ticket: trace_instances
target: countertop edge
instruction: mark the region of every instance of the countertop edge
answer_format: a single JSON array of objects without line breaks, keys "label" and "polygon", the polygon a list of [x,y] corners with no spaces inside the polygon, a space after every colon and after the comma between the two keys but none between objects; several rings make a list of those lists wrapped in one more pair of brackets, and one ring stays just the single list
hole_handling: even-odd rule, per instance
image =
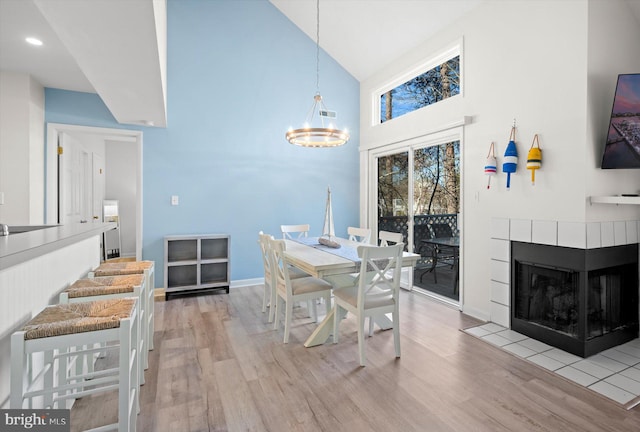
[{"label": "countertop edge", "polygon": [[115,222],[107,223],[75,224],[64,225],[23,233],[0,237],[0,271],[46,254],[64,247],[103,233],[117,227]]}]

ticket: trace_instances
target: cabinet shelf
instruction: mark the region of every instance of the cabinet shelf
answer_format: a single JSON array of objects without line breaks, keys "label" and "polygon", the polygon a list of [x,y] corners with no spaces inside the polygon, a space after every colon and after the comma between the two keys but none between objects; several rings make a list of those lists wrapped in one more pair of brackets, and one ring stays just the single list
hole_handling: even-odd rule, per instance
[{"label": "cabinet shelf", "polygon": [[590,203],[592,204],[596,203],[603,204],[619,204],[640,205],[640,196],[590,196]]},{"label": "cabinet shelf", "polygon": [[165,280],[166,300],[172,295],[183,294],[214,289],[224,289],[229,293],[230,275],[230,239],[228,235],[212,234],[208,235],[178,235],[165,237]]}]

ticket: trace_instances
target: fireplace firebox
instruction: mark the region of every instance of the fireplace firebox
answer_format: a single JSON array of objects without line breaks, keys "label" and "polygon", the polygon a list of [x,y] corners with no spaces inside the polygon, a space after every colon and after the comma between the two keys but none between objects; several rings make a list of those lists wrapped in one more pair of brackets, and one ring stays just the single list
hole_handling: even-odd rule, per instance
[{"label": "fireplace firebox", "polygon": [[592,249],[579,249],[529,243],[511,242],[511,329],[555,347],[582,357],[587,357],[638,337],[639,310],[638,305],[639,288],[638,281],[638,244]]}]

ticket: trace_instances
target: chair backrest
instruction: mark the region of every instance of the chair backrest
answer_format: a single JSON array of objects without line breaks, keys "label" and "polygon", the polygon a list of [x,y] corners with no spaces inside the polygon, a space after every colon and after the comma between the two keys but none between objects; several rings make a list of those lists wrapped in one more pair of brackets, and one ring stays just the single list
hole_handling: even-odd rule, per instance
[{"label": "chair backrest", "polygon": [[271,286],[273,283],[273,277],[275,275],[271,270],[270,247],[270,241],[274,237],[261,231],[260,230],[258,242],[261,250],[263,261],[265,282]]},{"label": "chair backrest", "polygon": [[403,234],[394,232],[384,231],[380,231],[379,236],[380,246],[388,246],[391,241],[394,245],[403,241]]},{"label": "chair backrest", "polygon": [[371,229],[367,228],[348,227],[347,231],[349,236],[349,240],[352,241],[368,244],[371,242]]},{"label": "chair backrest", "polygon": [[358,246],[358,255],[361,259],[357,300],[357,306],[360,310],[364,309],[365,302],[369,302],[370,305],[375,305],[377,300],[382,301],[391,297],[397,303],[399,290],[401,274],[401,265],[404,243],[400,242],[394,245],[381,247],[371,246]]},{"label": "chair backrest", "polygon": [[299,225],[281,225],[281,230],[284,239],[291,239],[296,238],[307,237],[310,229],[310,224],[301,224]]},{"label": "chair backrest", "polygon": [[429,225],[429,229],[432,236],[432,238],[443,238],[452,237],[453,233],[450,225],[446,223],[433,223]]},{"label": "chair backrest", "polygon": [[286,244],[284,240],[271,238],[269,241],[270,248],[269,249],[269,254],[271,261],[271,268],[274,275],[273,279],[276,289],[283,289],[287,292],[287,296],[291,298],[292,290],[289,276],[288,265],[285,258]]}]

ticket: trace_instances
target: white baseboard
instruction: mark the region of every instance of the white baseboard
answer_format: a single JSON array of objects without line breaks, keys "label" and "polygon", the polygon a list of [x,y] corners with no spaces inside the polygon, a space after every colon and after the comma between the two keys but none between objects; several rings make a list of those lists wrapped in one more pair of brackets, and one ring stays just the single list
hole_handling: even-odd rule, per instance
[{"label": "white baseboard", "polygon": [[462,312],[465,314],[483,321],[488,322],[490,321],[490,315],[484,311],[473,308],[463,305]]},{"label": "white baseboard", "polygon": [[256,278],[239,280],[231,281],[230,288],[238,288],[250,286],[260,285],[264,284],[264,277],[259,277],[261,278]]}]

